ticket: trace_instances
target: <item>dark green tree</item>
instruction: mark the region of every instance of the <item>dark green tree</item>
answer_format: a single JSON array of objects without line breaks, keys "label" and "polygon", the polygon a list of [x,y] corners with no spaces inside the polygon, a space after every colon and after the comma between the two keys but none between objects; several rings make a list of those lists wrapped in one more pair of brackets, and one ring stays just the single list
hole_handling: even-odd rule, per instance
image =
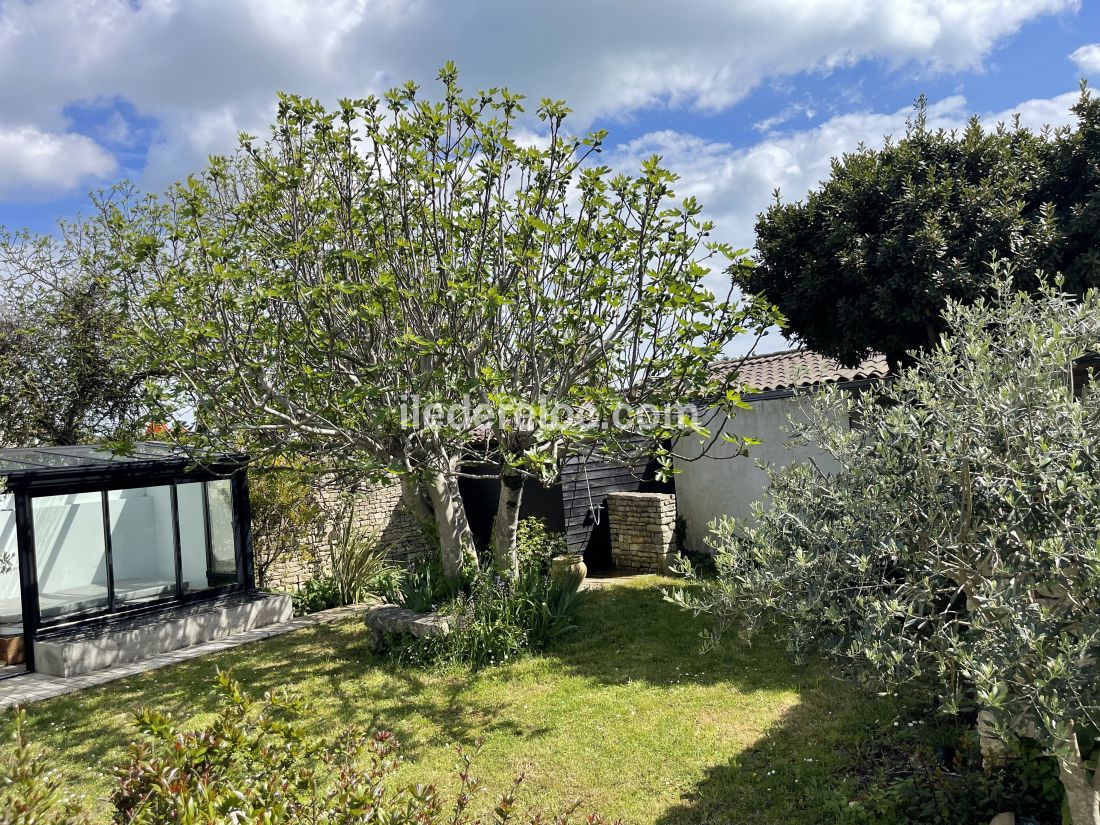
[{"label": "dark green tree", "polygon": [[60,225],[56,236],[37,236],[27,233],[0,236],[0,446],[26,446],[38,444],[67,445],[90,441],[131,438],[146,421],[143,400],[148,372],[135,366],[119,333],[127,326],[128,310],[104,250],[102,234],[93,222],[77,221]]},{"label": "dark green tree", "polygon": [[994,256],[1013,259],[1030,280],[1016,285],[1030,291],[1038,285],[1032,272],[1065,273],[1068,288],[1077,293],[1098,282],[1100,263],[1094,244],[1100,224],[1100,108],[1083,86],[1074,128],[1033,132],[1015,123],[985,130],[975,117],[958,132],[928,128],[925,99],[920,99],[902,140],[886,139],[881,149],[861,146],[833,161],[830,178],[799,202],[775,204],[757,218],[758,266],[738,276],[742,287],[775,303],[789,320],[789,328],[802,343],[851,366],[876,350],[896,364],[908,361],[907,354],[936,342],[942,330],[941,313],[948,299],[970,302],[992,289],[990,263]]},{"label": "dark green tree", "polygon": [[1049,147],[1040,189],[1040,199],[1049,205],[1053,234],[1045,254],[1044,266],[1048,271],[1062,274],[1066,278],[1065,288],[1078,294],[1097,284],[1100,267],[1100,248],[1097,243],[1100,233],[1100,100],[1088,94],[1083,86],[1081,97],[1072,110],[1078,119],[1077,128],[1070,130],[1061,130]]}]

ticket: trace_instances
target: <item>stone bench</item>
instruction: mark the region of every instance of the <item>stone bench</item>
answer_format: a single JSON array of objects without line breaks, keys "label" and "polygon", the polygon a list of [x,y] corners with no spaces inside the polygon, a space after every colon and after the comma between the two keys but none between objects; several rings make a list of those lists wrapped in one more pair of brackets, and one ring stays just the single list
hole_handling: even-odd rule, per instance
[{"label": "stone bench", "polygon": [[420,613],[394,605],[385,603],[368,607],[364,614],[364,621],[371,634],[372,645],[376,646],[383,642],[384,638],[391,635],[408,634],[416,638],[442,638],[449,634],[455,621],[453,617],[437,613]]}]

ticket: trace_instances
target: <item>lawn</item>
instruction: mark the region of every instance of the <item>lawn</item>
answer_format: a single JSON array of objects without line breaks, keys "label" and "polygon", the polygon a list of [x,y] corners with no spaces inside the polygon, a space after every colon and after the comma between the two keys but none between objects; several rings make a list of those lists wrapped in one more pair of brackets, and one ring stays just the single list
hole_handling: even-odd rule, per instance
[{"label": "lawn", "polygon": [[102,800],[110,787],[103,770],[119,760],[133,732],[129,712],[145,704],[186,718],[211,705],[215,667],[232,668],[238,678],[257,692],[286,684],[315,703],[319,736],[350,722],[392,729],[403,743],[402,779],[435,782],[450,791],[454,743],[485,742],[476,770],[492,788],[502,788],[515,772],[527,772],[520,807],[550,812],[579,796],[584,811],[597,810],[630,823],[828,823],[845,804],[862,746],[892,731],[893,707],[883,700],[856,695],[819,666],[796,666],[777,646],[758,642],[750,648],[730,638],[722,648],[705,656],[699,653],[698,623],[661,599],[660,588],[674,583],[649,576],[585,594],[578,631],[551,653],[477,672],[396,668],[368,653],[365,634],[357,621],[313,628],[29,707],[30,737],[58,754],[55,762],[103,822],[110,819]]}]

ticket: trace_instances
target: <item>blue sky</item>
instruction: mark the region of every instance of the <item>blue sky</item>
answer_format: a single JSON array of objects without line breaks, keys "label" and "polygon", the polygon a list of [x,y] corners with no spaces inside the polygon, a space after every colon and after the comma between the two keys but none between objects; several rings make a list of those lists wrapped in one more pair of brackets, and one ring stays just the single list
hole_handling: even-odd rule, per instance
[{"label": "blue sky", "polygon": [[[48,231],[55,221],[87,206],[87,191],[125,177],[155,191],[201,165],[207,153],[232,149],[235,128],[261,128],[278,88],[331,98],[379,89],[412,76],[424,82],[445,59],[456,58],[472,84],[495,83],[567,98],[591,76],[619,72],[614,99],[600,99],[584,89],[573,126],[605,126],[627,161],[643,147],[671,149],[652,136],[691,138],[733,154],[813,131],[841,116],[897,115],[923,92],[931,101],[964,100],[950,115],[1008,112],[1031,100],[1049,101],[1072,91],[1091,64],[1070,56],[1100,39],[1100,4],[1060,2],[875,3],[888,12],[852,33],[849,18],[868,14],[866,2],[798,3],[821,8],[822,46],[789,25],[781,3],[743,19],[715,20],[715,3],[676,3],[677,26],[662,44],[660,16],[646,22],[648,3],[608,2],[562,20],[547,20],[543,14],[502,14],[499,3],[471,2],[445,26],[431,24],[441,6],[433,2],[334,3],[89,0],[82,2],[0,0],[0,45],[12,45],[0,62],[0,146],[9,145],[9,158],[0,162],[0,226]],[[396,29],[420,54],[387,60],[384,53],[352,60],[353,73],[340,75],[345,59],[330,59],[329,71],[312,66],[298,76],[278,64],[281,51],[304,53],[316,48],[317,36],[336,38],[340,52],[371,48],[373,27]],[[886,28],[920,7],[935,27],[990,28],[985,35],[925,35],[899,48]],[[558,56],[544,73],[523,58],[523,42],[545,36]],[[811,173],[774,181],[795,198],[816,180]],[[692,35],[725,22],[730,30],[697,49]],[[759,209],[759,190],[721,194],[746,197]],[[576,26],[598,30],[574,44]],[[683,81],[662,83],[659,73],[684,74]],[[833,52],[828,47],[829,25],[841,42]],[[754,45],[760,37],[776,40],[771,50]],[[145,82],[135,82],[131,72],[149,72]],[[634,44],[636,64],[623,68]],[[968,19],[966,6],[986,8]],[[228,73],[240,76],[237,84],[222,82]],[[855,140],[882,138],[871,130]],[[738,243],[751,243],[740,225]],[[571,75],[554,82],[564,65]],[[809,48],[800,67],[797,50]],[[738,57],[745,48],[763,53]]]},{"label": "blue sky", "polygon": [[153,192],[199,168],[210,153],[230,151],[238,130],[262,132],[270,119],[277,89],[316,96],[326,101],[374,92],[411,78],[427,85],[445,60],[456,60],[468,89],[504,84],[529,96],[565,98],[575,110],[571,126],[578,131],[598,126],[611,130],[610,162],[629,170],[654,151],[683,177],[679,193],[699,196],[718,225],[718,236],[738,246],[752,246],[754,217],[778,186],[787,198],[798,198],[826,174],[830,156],[901,131],[914,98],[928,95],[933,123],[953,128],[975,112],[991,122],[1019,110],[1028,125],[1067,122],[1080,76],[1100,76],[1100,1],[1048,0],[716,0],[559,0],[553,4],[487,0],[0,0],[0,226],[49,232],[56,221],[88,207],[88,192],[125,177]]}]

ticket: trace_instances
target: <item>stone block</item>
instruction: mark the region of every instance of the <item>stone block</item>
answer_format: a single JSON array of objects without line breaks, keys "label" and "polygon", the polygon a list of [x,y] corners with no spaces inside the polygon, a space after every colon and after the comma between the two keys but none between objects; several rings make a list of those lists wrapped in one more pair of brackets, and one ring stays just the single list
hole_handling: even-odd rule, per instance
[{"label": "stone block", "polygon": [[455,620],[453,617],[437,613],[419,613],[391,604],[380,604],[367,609],[364,615],[364,622],[370,630],[388,634],[401,633],[408,633],[418,638],[448,636]]},{"label": "stone block", "polygon": [[375,651],[383,646],[388,636],[407,633],[417,638],[441,638],[449,635],[455,621],[454,617],[436,613],[419,613],[391,604],[381,604],[368,608],[364,616],[364,622],[370,633],[370,644]]}]

